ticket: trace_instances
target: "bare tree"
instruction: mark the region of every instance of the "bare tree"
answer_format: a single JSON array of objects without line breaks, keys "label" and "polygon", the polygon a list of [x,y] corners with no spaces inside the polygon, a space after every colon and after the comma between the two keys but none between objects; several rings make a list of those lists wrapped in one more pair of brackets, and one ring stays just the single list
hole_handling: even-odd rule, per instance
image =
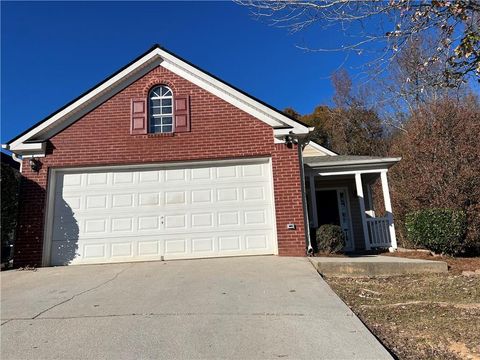
[{"label": "bare tree", "polygon": [[427,67],[422,66],[432,54],[436,38],[420,36],[411,39],[397,56],[393,59],[388,72],[374,81],[362,86],[374,87],[377,91],[370,91],[375,101],[375,108],[386,124],[397,130],[407,131],[404,125],[407,118],[424,104],[434,102],[445,97],[454,98],[465,97],[470,90],[469,84],[459,84],[455,87],[442,87],[435,85],[447,81],[442,65],[444,61],[432,64]]},{"label": "bare tree", "polygon": [[310,139],[341,154],[350,155],[384,155],[387,150],[387,133],[381,119],[374,108],[365,100],[371,98],[354,90],[349,74],[343,69],[333,74],[332,79],[334,90],[333,100],[336,106],[332,107],[324,105],[318,105],[311,113],[302,116],[292,108],[286,108],[284,112],[316,129],[309,134]]},{"label": "bare tree", "polygon": [[433,36],[437,41],[431,46],[429,55],[419,67],[428,67],[442,63],[444,76],[430,79],[432,85],[454,87],[472,75],[480,82],[480,0],[458,0],[454,1],[428,0],[372,0],[368,1],[354,0],[307,1],[297,0],[266,0],[262,1],[250,0],[233,0],[240,4],[249,6],[257,17],[266,19],[276,26],[288,28],[291,32],[297,32],[317,23],[324,27],[335,27],[341,30],[351,41],[337,48],[332,49],[304,47],[308,50],[323,51],[350,51],[360,54],[371,50],[381,42],[381,54],[374,60],[365,64],[369,70],[378,73],[387,67],[402,49],[420,35]]}]

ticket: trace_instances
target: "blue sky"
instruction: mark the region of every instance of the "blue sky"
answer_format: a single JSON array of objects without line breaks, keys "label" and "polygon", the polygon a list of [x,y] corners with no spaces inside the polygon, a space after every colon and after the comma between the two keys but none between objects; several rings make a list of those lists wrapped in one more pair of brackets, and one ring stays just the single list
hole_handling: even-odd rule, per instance
[{"label": "blue sky", "polygon": [[[154,43],[158,43],[213,74],[280,109],[291,106],[301,113],[309,113],[317,104],[330,102],[332,91],[329,77],[344,61],[345,53],[306,52],[295,47],[300,44],[317,45],[324,47],[337,47],[342,41],[342,36],[334,30],[326,31],[315,28],[292,35],[284,29],[273,27],[252,18],[248,9],[231,2],[46,2],[1,2],[1,139],[3,143],[67,103],[151,47]],[[346,68],[354,68],[359,65],[359,59],[351,57],[345,64]]]}]

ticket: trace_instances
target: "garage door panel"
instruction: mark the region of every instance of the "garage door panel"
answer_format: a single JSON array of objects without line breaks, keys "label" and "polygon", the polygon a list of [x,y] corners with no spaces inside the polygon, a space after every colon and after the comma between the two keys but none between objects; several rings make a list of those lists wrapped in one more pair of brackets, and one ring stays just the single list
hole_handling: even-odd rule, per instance
[{"label": "garage door panel", "polygon": [[203,207],[202,211],[172,212],[167,215],[153,214],[149,211],[142,214],[127,212],[119,214],[114,214],[106,217],[100,213],[96,216],[90,213],[85,213],[75,216],[57,218],[56,225],[53,230],[53,238],[57,240],[78,238],[80,239],[97,238],[100,233],[102,237],[115,237],[119,234],[137,236],[150,233],[158,235],[161,229],[163,234],[176,233],[190,233],[210,231],[229,231],[236,230],[240,227],[244,230],[271,230],[271,225],[273,221],[273,212],[269,209],[254,207],[250,207],[240,210],[236,208],[226,208],[219,211],[206,211]]},{"label": "garage door panel", "polygon": [[263,177],[264,173],[264,168],[263,164],[256,164],[254,165],[247,165],[241,166],[242,172],[243,177]]},{"label": "garage door panel", "polygon": [[133,232],[134,230],[134,219],[130,217],[121,217],[119,218],[112,218],[111,221],[111,232],[114,233]]},{"label": "garage door panel", "polygon": [[82,203],[82,197],[79,193],[79,195],[66,196],[62,197],[62,196],[57,197],[57,199],[55,205],[56,209],[61,209],[62,207],[66,207],[73,211],[76,210],[81,210],[83,206]]},{"label": "garage door panel", "polygon": [[52,264],[135,261],[165,258],[188,258],[214,256],[258,254],[270,254],[275,252],[275,242],[271,168],[268,161],[251,160],[251,163],[232,165],[202,165],[181,168],[118,170],[104,170],[98,169],[81,173],[57,172],[56,182],[51,259]]},{"label": "garage door panel", "polygon": [[87,174],[87,180],[86,182],[88,186],[99,185],[107,185],[108,183],[109,173],[98,172],[98,173],[92,172],[94,173],[91,173]]},{"label": "garage door panel", "polygon": [[195,189],[197,190],[192,190],[190,193],[190,202],[192,205],[199,204],[204,207],[205,203],[209,203],[213,202],[214,197],[213,194],[213,190],[211,189]]},{"label": "garage door panel", "polygon": [[173,182],[176,183],[180,182],[184,182],[187,180],[186,171],[185,169],[167,169],[169,170],[165,170],[165,182],[169,183]]},{"label": "garage door panel", "polygon": [[192,252],[195,253],[200,252],[198,253],[203,253],[207,252],[212,253],[215,251],[214,241],[215,241],[213,237],[192,237],[191,241],[192,245]]},{"label": "garage door panel", "polygon": [[[112,184],[113,186],[118,185],[122,186],[123,187],[127,184],[132,184],[134,183],[134,179],[135,173],[131,172],[118,172],[113,174]],[[149,173],[151,173],[146,171],[144,175]]]},{"label": "garage door panel", "polygon": [[139,257],[155,257],[159,258],[161,254],[161,249],[159,240],[151,239],[152,240],[146,239],[142,240],[137,241],[137,253]]},{"label": "garage door panel", "polygon": [[226,236],[219,236],[218,239],[218,247],[220,252],[226,252],[241,251],[241,238],[242,237],[238,236],[224,235]]},{"label": "garage door panel", "polygon": [[215,225],[214,218],[214,214],[210,212],[205,212],[207,213],[192,213],[191,216],[191,225],[192,229],[198,228],[202,228],[203,229],[207,227],[212,229]]},{"label": "garage door panel", "polygon": [[111,256],[112,258],[119,257],[132,257],[133,255],[133,246],[134,242],[128,241],[124,242],[117,242],[111,243]]},{"label": "garage door panel", "polygon": [[213,173],[213,169],[209,168],[195,168],[191,169],[191,179],[194,180],[198,181],[203,180],[212,180],[213,176],[212,171]]},{"label": "garage door panel", "polygon": [[187,258],[219,256],[271,254],[274,250],[270,245],[272,240],[266,232],[261,231],[256,233],[248,232],[234,235],[230,232],[226,232],[212,236],[212,232],[191,234],[180,236],[173,234],[163,236],[161,240],[154,236],[141,238],[135,237],[115,237],[106,242],[104,238],[98,238],[86,239],[80,242],[68,241],[52,241],[52,262],[56,265],[63,265],[81,263],[101,263],[125,261],[151,260]]},{"label": "garage door panel", "polygon": [[64,174],[64,176],[60,177],[57,181],[57,185],[61,188],[67,189],[70,187],[77,187],[82,185],[82,182],[83,174]]},{"label": "garage door panel", "polygon": [[162,180],[160,171],[156,170],[149,170],[138,173],[136,173],[138,179],[138,183],[141,184],[147,184],[149,185],[153,183],[158,183]]},{"label": "garage door panel", "polygon": [[139,193],[138,196],[138,206],[142,207],[151,206],[158,206],[160,203],[160,193],[156,192],[147,192],[143,193]]},{"label": "garage door panel", "polygon": [[182,238],[182,239],[177,238],[169,239],[168,238],[164,240],[165,248],[165,252],[164,250],[165,255],[170,255],[187,254],[187,239]]},{"label": "garage door panel", "polygon": [[161,221],[159,216],[153,216],[149,215],[143,216],[139,215],[137,223],[138,225],[137,229],[144,232],[149,231],[153,231],[157,232],[160,228],[159,226]]},{"label": "garage door panel", "polygon": [[87,219],[83,222],[84,226],[79,228],[81,229],[79,230],[83,230],[82,233],[88,236],[90,234],[95,234],[96,237],[100,234],[98,233],[104,233],[106,234],[108,230],[107,226],[108,224],[109,223],[107,219]]}]

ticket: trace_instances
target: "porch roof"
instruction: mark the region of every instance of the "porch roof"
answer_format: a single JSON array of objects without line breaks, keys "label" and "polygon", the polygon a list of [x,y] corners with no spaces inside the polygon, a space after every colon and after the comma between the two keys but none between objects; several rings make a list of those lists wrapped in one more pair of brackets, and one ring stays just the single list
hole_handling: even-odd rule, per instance
[{"label": "porch roof", "polygon": [[339,155],[337,156],[327,156],[305,157],[304,160],[304,164],[309,168],[316,170],[337,172],[338,171],[356,171],[363,172],[361,171],[388,169],[402,159],[399,157],[385,157],[365,156],[343,155]]}]

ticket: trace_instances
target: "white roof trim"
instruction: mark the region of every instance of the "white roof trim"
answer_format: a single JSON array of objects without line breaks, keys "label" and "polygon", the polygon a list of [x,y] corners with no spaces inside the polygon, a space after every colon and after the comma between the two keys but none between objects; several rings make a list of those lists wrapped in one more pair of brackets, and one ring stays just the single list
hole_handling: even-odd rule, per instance
[{"label": "white roof trim", "polygon": [[338,154],[326,148],[315,142],[311,140],[310,140],[308,144],[309,145],[310,145],[314,148],[330,156],[337,156]]},{"label": "white roof trim", "polygon": [[158,50],[161,57],[165,60],[160,65],[197,85],[257,118],[265,122],[273,127],[283,126],[287,125],[292,127],[293,133],[300,134],[309,133],[308,127],[307,127],[268,107],[222,82],[216,79],[196,68],[178,59],[178,58],[159,48]]},{"label": "white roof trim", "polygon": [[153,52],[150,52],[140,59],[138,60],[110,79],[89,92],[76,101],[59,112],[56,113],[52,116],[19,138],[12,142],[9,146],[12,151],[20,144],[34,136],[39,132],[51,125],[74,110],[100,94],[100,93],[121,80],[134,71],[151,60],[157,55]]},{"label": "white roof trim", "polygon": [[159,47],[155,47],[139,59],[111,78],[101,84],[68,106],[53,115],[17,139],[8,144],[8,148],[14,152],[17,150],[25,150],[24,142],[34,137],[39,133],[58,122],[65,120],[76,110],[95,98],[108,92],[111,87],[119,83],[132,74],[156,59],[161,59],[160,65],[169,70],[215,95],[273,127],[283,127],[285,126],[292,127],[288,130],[296,134],[308,134],[309,128],[293,120],[229,86],[198,69],[164,50]]},{"label": "white roof trim", "polygon": [[352,165],[375,164],[389,164],[399,162],[401,159],[401,157],[384,157],[386,158],[370,159],[348,160],[330,161],[307,164],[308,166],[313,167],[323,167],[344,166]]}]

